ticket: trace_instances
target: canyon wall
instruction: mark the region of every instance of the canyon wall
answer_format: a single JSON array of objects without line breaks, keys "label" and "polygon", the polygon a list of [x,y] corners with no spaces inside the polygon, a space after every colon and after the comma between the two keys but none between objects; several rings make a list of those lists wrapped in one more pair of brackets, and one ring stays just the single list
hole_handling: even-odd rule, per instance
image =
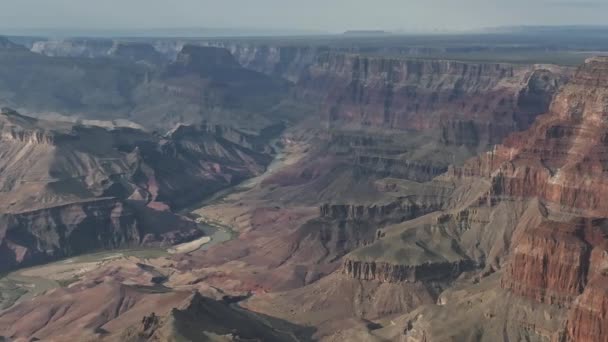
[{"label": "canyon wall", "polygon": [[608,57],[595,57],[587,60],[555,97],[547,114],[540,116],[528,131],[513,134],[493,150],[466,163],[464,167],[451,169],[447,176],[462,179],[485,178],[491,185],[486,195],[489,205],[509,201],[520,201],[526,198],[537,198],[547,206],[549,212],[540,224],[521,225],[515,232],[510,256],[500,286],[514,294],[530,300],[563,308],[568,314],[566,329],[562,333],[564,341],[604,341],[606,320],[605,297],[608,242],[608,229],[604,218],[608,216],[608,208],[602,198],[607,189],[608,171],[604,166],[608,149],[608,125],[606,107],[608,99]]},{"label": "canyon wall", "polygon": [[243,44],[217,41],[205,43],[211,46],[215,46],[224,48],[230,51],[241,65],[249,69],[258,71],[266,74],[280,76],[294,83],[298,83],[309,67],[315,63],[319,55],[330,49],[328,47],[312,46],[300,46],[256,44]]},{"label": "canyon wall", "polygon": [[531,227],[521,240],[517,244],[513,251],[510,262],[503,277],[502,286],[519,295],[534,299],[540,302],[563,305],[571,302],[585,289],[589,267],[592,247],[585,239],[585,230],[593,229],[591,221],[580,221],[578,222],[545,222],[535,228]]},{"label": "canyon wall", "polygon": [[424,214],[438,210],[441,206],[430,204],[420,204],[409,201],[396,201],[391,203],[381,204],[331,204],[327,203],[320,206],[320,217],[338,220],[364,220],[381,223],[384,222],[399,222],[415,218]]},{"label": "canyon wall", "polygon": [[215,192],[262,173],[272,159],[273,149],[266,144],[266,138],[232,128],[213,124],[177,127],[164,136],[132,128],[119,127],[111,129],[68,122],[55,122],[28,117],[4,108],[0,114],[0,223],[2,252],[6,261],[3,270],[97,250],[147,245],[166,246],[196,238],[202,234],[195,223],[172,213],[171,209],[183,208]]},{"label": "canyon wall", "polygon": [[[25,212],[0,214],[0,254],[3,258],[3,263],[0,268],[2,272],[16,268],[98,250],[145,246],[168,246],[190,240],[203,234],[194,223],[164,214],[134,208],[133,204],[110,198],[78,202]],[[159,221],[151,225],[152,217]],[[150,216],[145,219],[143,215]]]},{"label": "canyon wall", "polygon": [[323,116],[329,126],[338,128],[345,124],[389,129],[438,130],[441,138],[446,144],[489,145],[499,143],[511,132],[527,128],[539,114],[546,112],[553,95],[568,75],[568,69],[551,65],[534,65],[530,66],[495,63],[482,63],[441,60],[423,60],[365,56],[330,52],[320,55],[299,83],[302,96],[324,97]]},{"label": "canyon wall", "polygon": [[608,188],[608,171],[603,165],[608,146],[605,103],[608,92],[608,59],[589,59],[579,70],[569,83],[565,85],[555,98],[548,113],[540,117],[529,130],[515,134],[506,139],[504,143],[492,151],[469,161],[461,168],[453,168],[449,173],[457,177],[489,177],[492,184],[492,196],[529,197],[539,197],[548,202],[556,204],[570,211],[591,216],[602,217],[608,216],[608,204],[601,200],[603,194]]},{"label": "canyon wall", "polygon": [[399,265],[388,263],[378,262],[370,262],[354,261],[349,259],[345,259],[343,264],[342,273],[350,277],[361,280],[376,281],[383,283],[398,283],[407,282],[412,283],[424,281],[449,281],[457,277],[463,272],[475,269],[475,263],[469,260],[465,260],[454,262],[430,263],[418,265]]},{"label": "canyon wall", "polygon": [[111,58],[122,59],[137,62],[145,62],[153,64],[161,64],[170,60],[156,49],[152,44],[135,42],[119,41],[107,39],[86,39],[45,40],[33,42],[30,51],[51,57],[68,57],[91,58]]}]

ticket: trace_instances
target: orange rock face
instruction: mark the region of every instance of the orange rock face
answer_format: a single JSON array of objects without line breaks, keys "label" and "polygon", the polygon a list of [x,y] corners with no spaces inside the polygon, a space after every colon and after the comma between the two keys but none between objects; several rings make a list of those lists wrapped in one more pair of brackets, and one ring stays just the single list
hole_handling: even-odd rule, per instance
[{"label": "orange rock face", "polygon": [[444,60],[424,60],[377,57],[368,57],[339,53],[328,53],[320,56],[309,70],[309,75],[300,79],[299,87],[303,93],[314,88],[324,100],[323,112],[330,127],[338,127],[345,123],[371,127],[381,127],[394,129],[437,130],[445,144],[477,146],[498,143],[509,133],[529,127],[536,116],[545,112],[555,92],[568,73],[566,69],[553,66],[521,66],[509,64],[493,63],[460,62]]},{"label": "orange rock face", "polygon": [[572,309],[571,309],[567,325],[567,341],[586,341],[603,342],[608,341],[608,276],[605,272],[593,278],[586,287],[583,293],[574,304]]},{"label": "orange rock face", "polygon": [[492,185],[488,197],[494,200],[535,197],[572,217],[580,217],[570,220],[546,221],[535,227],[526,227],[514,244],[510,262],[500,284],[512,292],[539,302],[558,305],[569,309],[564,338],[568,341],[608,341],[608,226],[603,218],[608,217],[608,202],[604,199],[608,190],[608,57],[588,59],[578,70],[573,78],[556,96],[548,114],[541,116],[528,131],[512,135],[500,146],[460,168],[451,170],[452,177],[488,177]]},{"label": "orange rock face", "polygon": [[501,285],[517,294],[531,298],[541,302],[564,305],[571,302],[582,293],[587,281],[587,277],[591,263],[591,255],[594,231],[601,230],[597,225],[601,223],[586,219],[581,219],[570,223],[556,222],[544,222],[538,227],[529,229],[515,248]]},{"label": "orange rock face", "polygon": [[462,168],[451,172],[458,176],[478,176],[491,177],[493,186],[492,196],[536,197],[591,216],[600,217],[608,216],[608,201],[601,201],[608,188],[608,126],[608,59],[603,59],[591,59],[577,71],[574,77],[558,94],[553,102],[549,113],[540,117],[527,132],[517,133],[506,139],[503,145],[484,155],[469,162]]}]

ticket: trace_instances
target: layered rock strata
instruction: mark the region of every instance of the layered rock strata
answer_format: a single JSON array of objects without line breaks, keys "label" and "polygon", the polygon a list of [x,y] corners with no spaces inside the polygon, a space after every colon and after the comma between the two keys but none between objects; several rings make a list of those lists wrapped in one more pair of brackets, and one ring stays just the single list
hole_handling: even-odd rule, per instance
[{"label": "layered rock strata", "polygon": [[444,143],[457,145],[486,146],[498,143],[511,132],[527,128],[537,115],[544,113],[558,87],[562,84],[568,73],[566,69],[549,65],[522,66],[494,63],[477,63],[440,60],[416,60],[369,57],[349,54],[327,53],[319,57],[316,63],[311,66],[308,75],[300,80],[299,86],[305,94],[308,89],[325,94],[324,107],[325,119],[331,127],[339,127],[345,124],[400,129],[429,130],[436,129]]}]

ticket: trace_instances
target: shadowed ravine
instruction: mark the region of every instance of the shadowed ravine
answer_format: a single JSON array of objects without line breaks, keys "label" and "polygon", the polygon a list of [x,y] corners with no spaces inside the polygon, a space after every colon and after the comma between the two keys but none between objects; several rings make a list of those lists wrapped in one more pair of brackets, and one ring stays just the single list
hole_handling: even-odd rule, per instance
[{"label": "shadowed ravine", "polygon": [[[263,179],[281,167],[284,160],[284,155],[275,140],[272,145],[276,153],[274,159],[263,174],[221,191],[194,205],[181,211],[181,215],[193,218],[197,223],[198,228],[204,232],[204,237],[210,238],[205,240],[199,239],[166,248],[135,248],[89,253],[59,261],[18,270],[4,275],[0,278],[0,310],[6,309],[17,303],[27,300],[50,290],[67,285],[78,280],[78,274],[84,273],[92,267],[99,267],[106,261],[132,257],[136,257],[145,260],[165,257],[172,254],[189,253],[199,250],[207,250],[214,246],[227,242],[237,235],[231,227],[204,218],[195,213],[211,203],[218,201],[235,193],[241,192],[252,188],[259,184]],[[58,272],[71,272],[76,273],[70,281],[52,279],[51,275]],[[199,240],[203,240],[198,245],[185,251],[180,250],[180,246],[191,244]]]}]

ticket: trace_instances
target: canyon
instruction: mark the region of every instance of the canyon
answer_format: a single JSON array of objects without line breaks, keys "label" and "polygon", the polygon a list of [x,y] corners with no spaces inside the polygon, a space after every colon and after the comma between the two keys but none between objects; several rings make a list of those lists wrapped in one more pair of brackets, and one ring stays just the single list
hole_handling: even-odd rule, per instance
[{"label": "canyon", "polygon": [[[396,47],[349,38],[289,44],[252,39],[35,40],[27,47],[0,39],[0,101],[19,110],[3,108],[0,117],[0,269],[10,275],[0,280],[0,336],[10,341],[46,340],[137,341],[312,341],[606,341],[608,321],[608,210],[602,198],[606,188],[608,57],[590,57],[577,67],[561,64],[413,57],[418,55],[446,53],[446,48]],[[154,251],[197,240],[209,234],[202,226],[222,231],[228,238],[179,252],[144,255],[127,251]],[[24,292],[16,280],[33,281],[30,275],[55,283],[46,290]],[[98,251],[116,251],[117,255],[94,256]],[[52,272],[70,266],[79,271]]]},{"label": "canyon", "polygon": [[[53,122],[27,117],[9,109],[4,109],[0,115],[0,127],[2,147],[2,174],[0,202],[2,209],[2,245],[5,262],[2,267],[4,271],[19,265],[26,265],[104,248],[116,248],[137,245],[172,245],[202,235],[193,222],[170,212],[214,192],[260,173],[271,160],[272,149],[264,146],[261,138],[217,125],[181,126],[162,136],[131,128],[108,128],[61,122]],[[205,189],[192,192],[192,186],[199,184]]]}]

